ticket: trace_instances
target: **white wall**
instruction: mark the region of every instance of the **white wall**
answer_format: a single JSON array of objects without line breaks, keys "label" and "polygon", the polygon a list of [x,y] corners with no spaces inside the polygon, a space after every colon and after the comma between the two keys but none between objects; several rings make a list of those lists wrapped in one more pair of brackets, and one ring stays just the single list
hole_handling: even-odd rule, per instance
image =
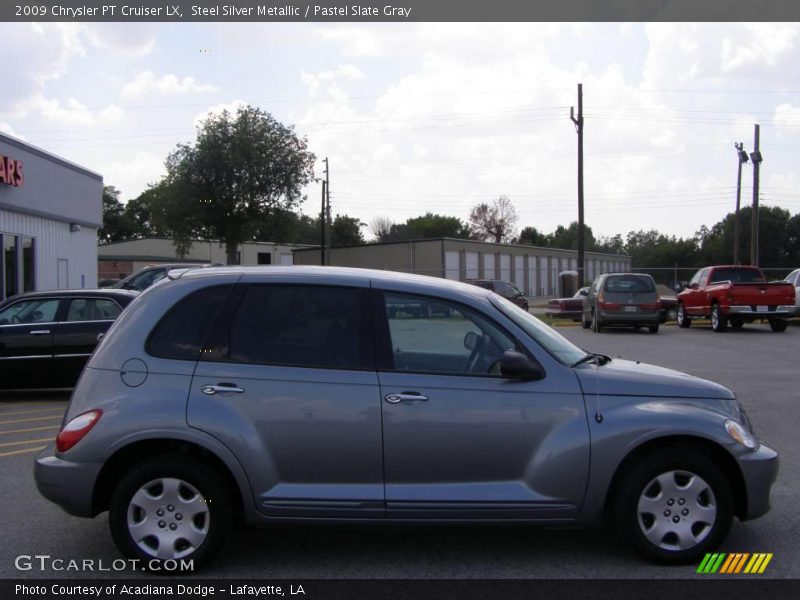
[{"label": "white wall", "polygon": [[71,232],[69,223],[8,211],[0,211],[0,232],[10,234],[30,236],[34,238],[35,290],[58,289],[58,272],[57,263],[58,259],[66,259],[68,263],[68,279],[66,288],[97,288],[97,229],[82,225],[80,232]]}]

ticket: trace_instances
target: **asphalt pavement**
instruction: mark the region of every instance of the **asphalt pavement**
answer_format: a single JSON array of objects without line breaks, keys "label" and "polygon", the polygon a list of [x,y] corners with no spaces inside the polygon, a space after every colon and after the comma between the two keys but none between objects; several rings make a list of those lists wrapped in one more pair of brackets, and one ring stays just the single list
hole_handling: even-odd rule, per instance
[{"label": "asphalt pavement", "polygon": [[[551,530],[514,526],[447,527],[417,526],[358,527],[302,526],[237,532],[222,554],[200,576],[206,577],[308,579],[327,578],[682,578],[695,576],[692,566],[664,567],[646,563],[628,549],[613,532],[602,527],[586,530]],[[747,325],[740,331],[718,334],[703,326],[684,330],[671,326],[663,327],[658,335],[628,330],[608,330],[598,335],[578,327],[560,327],[559,332],[584,349],[681,370],[722,383],[735,391],[747,409],[758,435],[781,453],[781,469],[772,493],[772,510],[765,517],[746,523],[735,522],[721,552],[771,552],[775,554],[763,577],[800,578],[800,519],[796,505],[800,494],[800,445],[797,441],[800,410],[800,370],[797,366],[800,327],[793,325],[785,333],[775,334],[765,325]],[[106,513],[92,520],[71,517],[38,495],[31,475],[35,453],[55,436],[67,399],[65,395],[0,395],[0,508],[3,542],[0,546],[0,578],[52,577],[67,578],[136,576],[140,573],[19,570],[14,565],[18,555],[48,555],[52,558],[104,561],[106,565],[119,556],[109,534]]]}]

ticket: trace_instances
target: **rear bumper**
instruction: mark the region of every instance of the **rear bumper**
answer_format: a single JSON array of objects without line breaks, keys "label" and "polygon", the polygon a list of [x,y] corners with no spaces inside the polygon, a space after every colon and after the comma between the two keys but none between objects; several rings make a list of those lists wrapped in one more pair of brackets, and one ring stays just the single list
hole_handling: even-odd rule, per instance
[{"label": "rear bumper", "polygon": [[613,311],[615,312],[600,311],[599,316],[600,322],[605,325],[608,324],[626,324],[630,325],[637,324],[657,324],[661,322],[661,311],[649,312],[641,312],[629,313]]},{"label": "rear bumper", "polygon": [[103,464],[91,463],[76,463],[62,459],[55,454],[55,447],[53,443],[38,455],[34,469],[34,476],[37,487],[42,496],[58,505],[68,513],[75,516],[86,517],[94,517],[92,505],[94,487]]},{"label": "rear bumper", "polygon": [[752,305],[733,305],[726,307],[722,307],[723,313],[729,316],[749,316],[757,318],[768,318],[773,317],[786,318],[790,318],[797,314],[797,308],[793,305],[778,305],[774,311],[763,311],[753,310]]},{"label": "rear bumper", "polygon": [[744,480],[747,499],[747,512],[744,520],[754,519],[767,513],[770,507],[770,490],[776,479],[779,467],[779,458],[777,452],[762,443],[759,448],[752,452],[741,456],[737,458]]}]

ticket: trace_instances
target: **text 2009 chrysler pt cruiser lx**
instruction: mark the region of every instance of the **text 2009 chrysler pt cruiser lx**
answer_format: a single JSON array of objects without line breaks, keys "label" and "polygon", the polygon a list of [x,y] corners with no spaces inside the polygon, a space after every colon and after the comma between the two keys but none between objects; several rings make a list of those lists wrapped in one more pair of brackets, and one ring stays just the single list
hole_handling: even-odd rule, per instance
[{"label": "text 2009 chrysler pt cruiser lx", "polygon": [[757,440],[734,393],[717,384],[667,369],[585,353],[517,306],[482,288],[426,277],[354,269],[289,267],[245,268],[199,268],[158,284],[133,301],[99,345],[78,382],[56,442],[38,457],[34,473],[40,492],[72,514],[90,517],[108,509],[113,537],[125,556],[144,559],[192,558],[200,565],[222,546],[238,514],[250,525],[304,521],[499,521],[553,525],[590,524],[609,514],[633,547],[650,560],[673,563],[695,560],[722,542],[734,517],[751,519],[766,513],[778,465],[777,453]]}]

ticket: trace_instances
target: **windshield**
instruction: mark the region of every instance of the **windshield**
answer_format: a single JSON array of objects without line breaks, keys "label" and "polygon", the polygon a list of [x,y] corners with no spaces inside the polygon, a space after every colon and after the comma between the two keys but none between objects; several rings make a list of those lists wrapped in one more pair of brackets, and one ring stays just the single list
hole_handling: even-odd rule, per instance
[{"label": "windshield", "polygon": [[550,327],[537,318],[508,300],[498,295],[491,295],[491,301],[501,312],[529,334],[533,339],[555,358],[566,365],[572,365],[588,354],[574,345]]}]

